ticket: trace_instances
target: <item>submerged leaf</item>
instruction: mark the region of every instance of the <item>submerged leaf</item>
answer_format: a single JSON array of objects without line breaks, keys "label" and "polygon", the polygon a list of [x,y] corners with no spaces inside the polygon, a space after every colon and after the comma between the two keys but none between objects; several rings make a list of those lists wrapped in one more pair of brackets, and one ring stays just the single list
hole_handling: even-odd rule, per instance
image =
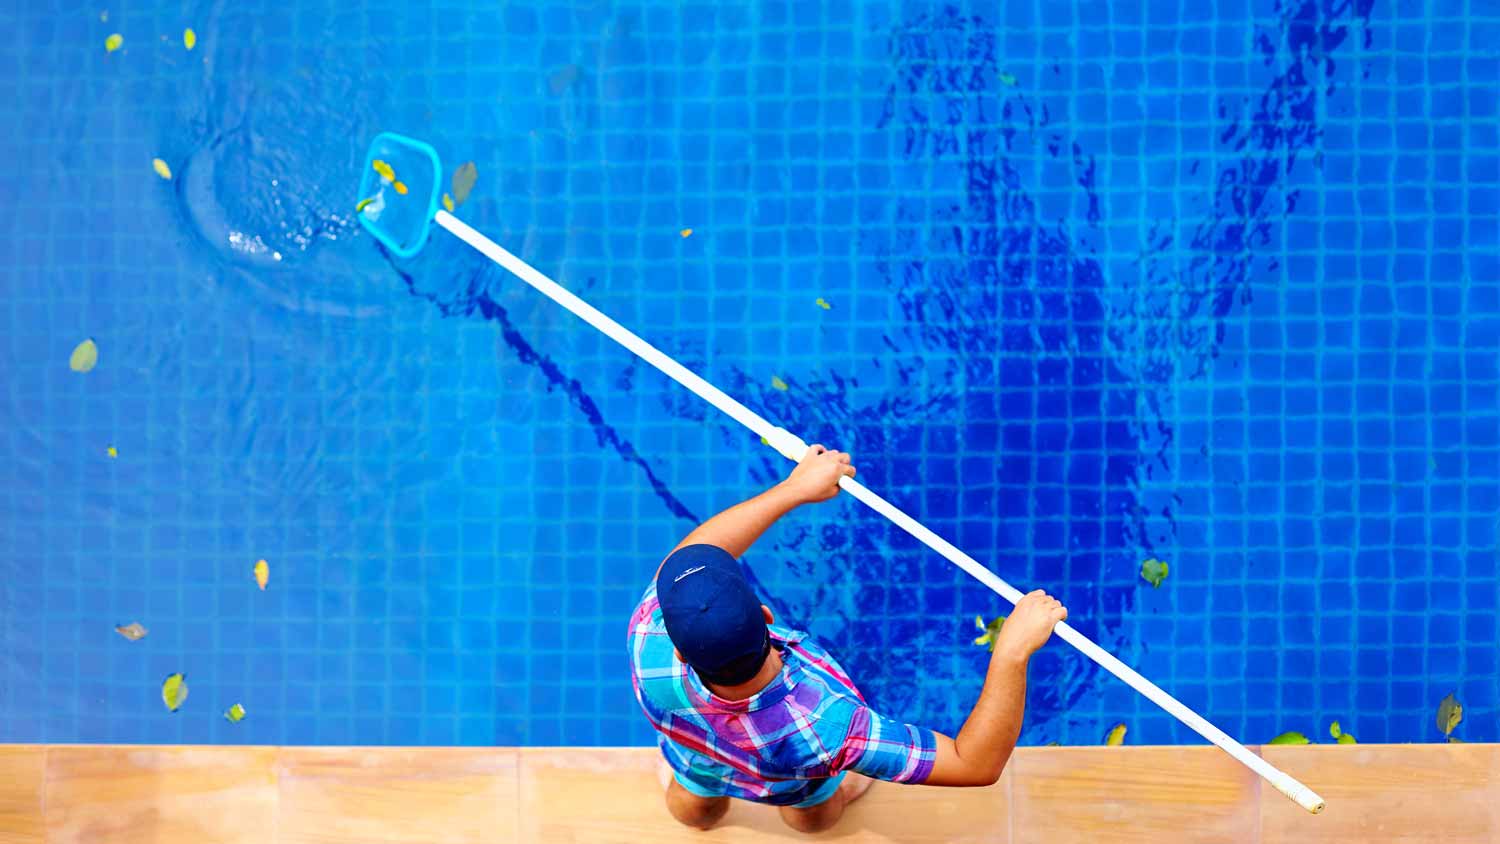
[{"label": "submerged leaf", "polygon": [[172,177],[172,171],[166,162],[159,158],[155,158],[152,163],[154,170],[158,176],[165,180],[170,180]]},{"label": "submerged leaf", "polygon": [[993,653],[1000,631],[1007,616],[998,616],[986,624],[981,616],[976,615],[974,619],[975,626],[983,632],[973,640],[973,645],[987,645],[989,651]]},{"label": "submerged leaf", "polygon": [[390,165],[384,161],[379,159],[374,159],[372,162],[372,169],[380,175],[386,182],[392,182],[396,179],[394,172]]},{"label": "submerged leaf", "polygon": [[149,630],[137,622],[133,622],[127,625],[121,625],[114,628],[118,634],[130,641],[137,641],[148,635]]},{"label": "submerged leaf", "polygon": [[1279,735],[1269,741],[1268,745],[1305,745],[1310,743],[1308,738],[1299,732],[1290,731]]},{"label": "submerged leaf", "polygon": [[98,357],[98,349],[96,343],[91,339],[87,339],[81,343],[77,345],[71,354],[69,364],[71,369],[76,372],[85,373],[90,371],[96,366]]},{"label": "submerged leaf", "polygon": [[1148,559],[1142,563],[1140,573],[1142,578],[1157,589],[1169,575],[1169,565],[1156,559]]},{"label": "submerged leaf", "polygon": [[785,391],[789,388],[787,383],[778,376],[772,376],[771,383],[774,389]]},{"label": "submerged leaf", "polygon": [[1355,737],[1347,733],[1342,733],[1337,739],[1337,744],[1353,744],[1357,743]]},{"label": "submerged leaf", "polygon": [[1336,720],[1331,723],[1329,730],[1331,737],[1338,739],[1342,734],[1340,723]]},{"label": "submerged leaf", "polygon": [[1437,711],[1437,717],[1436,721],[1438,729],[1446,736],[1450,736],[1453,731],[1462,720],[1463,710],[1461,703],[1455,698],[1454,694],[1450,694],[1441,701]]},{"label": "submerged leaf", "polygon": [[553,73],[548,80],[548,87],[551,94],[560,95],[566,91],[577,79],[581,72],[579,67],[574,64],[567,64]]},{"label": "submerged leaf", "polygon": [[465,162],[456,169],[451,178],[451,192],[455,205],[461,205],[466,201],[477,181],[477,166],[472,162]]},{"label": "submerged leaf", "polygon": [[225,719],[232,723],[236,723],[242,720],[245,716],[245,709],[241,704],[237,703],[229,708],[224,714]]},{"label": "submerged leaf", "polygon": [[816,304],[821,308],[825,310],[831,309],[831,306],[824,298],[820,297],[815,300],[815,304]]},{"label": "submerged leaf", "polygon": [[268,562],[264,559],[260,559],[254,566],[253,571],[255,580],[261,591],[266,589],[269,577],[269,567]]},{"label": "submerged leaf", "polygon": [[451,213],[455,210],[455,205],[451,195],[445,192],[442,198],[442,203],[445,209],[446,210]]},{"label": "submerged leaf", "polygon": [[680,237],[685,239],[689,237],[693,234],[693,228],[684,228],[679,231]]},{"label": "submerged leaf", "polygon": [[183,40],[186,50],[193,50],[197,41],[197,36],[193,29],[189,28],[186,28],[183,33]]},{"label": "submerged leaf", "polygon": [[161,695],[164,703],[169,710],[176,712],[187,698],[189,691],[184,675],[179,672],[168,676],[164,681],[161,688]]},{"label": "submerged leaf", "polygon": [[1121,723],[1114,726],[1107,735],[1105,742],[1105,746],[1122,746],[1127,730],[1126,724]]},{"label": "submerged leaf", "polygon": [[105,46],[107,52],[113,52],[119,49],[123,44],[123,36],[117,33],[109,35],[106,39]]}]

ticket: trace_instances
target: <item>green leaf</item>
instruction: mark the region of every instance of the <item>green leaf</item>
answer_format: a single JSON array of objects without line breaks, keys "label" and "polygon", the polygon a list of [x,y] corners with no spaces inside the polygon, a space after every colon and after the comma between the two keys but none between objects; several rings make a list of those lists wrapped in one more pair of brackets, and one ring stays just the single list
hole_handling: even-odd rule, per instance
[{"label": "green leaf", "polygon": [[164,681],[161,688],[162,700],[169,710],[175,712],[188,697],[189,689],[183,674],[177,673],[168,676]]},{"label": "green leaf", "polygon": [[232,723],[236,723],[242,720],[245,716],[245,710],[241,704],[237,703],[229,708],[224,714],[225,719]]},{"label": "green leaf", "polygon": [[1331,737],[1338,740],[1342,734],[1340,723],[1336,720],[1331,723],[1329,730]]},{"label": "green leaf", "polygon": [[1439,730],[1446,736],[1450,736],[1453,731],[1462,720],[1463,710],[1461,703],[1455,698],[1454,694],[1450,694],[1441,701],[1437,711],[1436,723]]},{"label": "green leaf", "polygon": [[1337,742],[1340,744],[1357,744],[1355,737],[1347,733],[1343,733],[1338,736]]},{"label": "green leaf", "polygon": [[1169,565],[1156,559],[1148,559],[1141,564],[1141,577],[1153,586],[1153,588],[1158,588],[1169,575]]},{"label": "green leaf", "polygon": [[979,615],[974,618],[976,627],[982,630],[982,634],[973,640],[974,645],[988,645],[988,650],[993,653],[999,633],[1007,616],[998,616],[986,624]]},{"label": "green leaf", "polygon": [[1277,736],[1268,742],[1269,745],[1306,745],[1310,743],[1309,739],[1304,735],[1298,732],[1290,731]]},{"label": "green leaf", "polygon": [[466,162],[458,167],[451,177],[451,195],[456,206],[465,202],[477,181],[477,166],[472,162]]},{"label": "green leaf", "polygon": [[1106,746],[1122,746],[1127,730],[1126,724],[1121,723],[1114,726],[1109,732],[1104,742]]},{"label": "green leaf", "polygon": [[83,373],[89,372],[96,366],[98,358],[98,347],[92,339],[87,339],[75,347],[70,357],[69,366],[73,371]]}]

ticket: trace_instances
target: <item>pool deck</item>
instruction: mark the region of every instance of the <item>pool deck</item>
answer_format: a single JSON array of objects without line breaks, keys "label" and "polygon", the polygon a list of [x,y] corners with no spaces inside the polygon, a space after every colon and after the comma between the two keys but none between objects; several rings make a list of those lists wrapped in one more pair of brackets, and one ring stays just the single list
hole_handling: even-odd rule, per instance
[{"label": "pool deck", "polygon": [[1329,806],[1321,816],[1308,815],[1212,747],[1056,747],[1019,749],[1000,784],[984,789],[946,789],[877,783],[832,831],[806,837],[783,828],[772,809],[737,802],[719,827],[704,834],[675,825],[662,808],[654,748],[388,748],[0,745],[0,844],[40,842],[192,842],[251,842],[258,844],[526,842],[719,842],[786,841],[815,837],[844,842],[1255,842],[1500,841],[1500,744],[1261,747],[1258,752],[1321,792]]}]

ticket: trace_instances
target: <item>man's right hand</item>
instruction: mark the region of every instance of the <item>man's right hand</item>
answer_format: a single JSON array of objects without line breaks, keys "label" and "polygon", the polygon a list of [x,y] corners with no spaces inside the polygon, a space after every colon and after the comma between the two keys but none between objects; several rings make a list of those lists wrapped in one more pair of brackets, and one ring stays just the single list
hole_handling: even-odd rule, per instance
[{"label": "man's right hand", "polygon": [[1066,619],[1068,614],[1066,608],[1055,598],[1040,590],[1034,590],[1023,597],[1001,627],[995,646],[996,655],[1022,661],[1028,660],[1034,652],[1047,642],[1056,624]]}]

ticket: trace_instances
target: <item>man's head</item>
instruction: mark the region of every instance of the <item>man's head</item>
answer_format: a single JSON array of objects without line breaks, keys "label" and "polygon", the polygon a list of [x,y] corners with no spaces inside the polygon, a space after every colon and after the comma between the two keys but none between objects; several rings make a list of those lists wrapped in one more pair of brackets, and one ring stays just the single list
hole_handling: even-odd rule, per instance
[{"label": "man's head", "polygon": [[769,652],[768,615],[754,594],[737,561],[729,553],[716,546],[700,544],[681,547],[665,561],[657,577],[657,593],[666,630],[680,657],[707,682],[731,687],[748,681],[759,671]]}]

